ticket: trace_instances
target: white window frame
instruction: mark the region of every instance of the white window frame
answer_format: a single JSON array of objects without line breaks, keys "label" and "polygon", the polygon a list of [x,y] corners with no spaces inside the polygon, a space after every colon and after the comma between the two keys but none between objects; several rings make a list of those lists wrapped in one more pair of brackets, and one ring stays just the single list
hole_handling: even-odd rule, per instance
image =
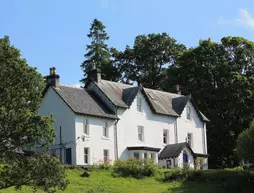
[{"label": "white window frame", "polygon": [[[140,152],[133,152],[133,157],[137,159],[140,159]],[[136,153],[138,156],[135,156]]]},{"label": "white window frame", "polygon": [[189,120],[191,120],[191,110],[190,106],[187,106],[186,109],[186,118]]},{"label": "white window frame", "polygon": [[104,122],[103,131],[103,137],[108,138],[109,138],[109,133],[108,126],[108,122],[106,121]]},{"label": "white window frame", "polygon": [[85,135],[89,135],[90,134],[89,127],[89,123],[88,119],[85,119],[83,123],[83,132]]},{"label": "white window frame", "polygon": [[187,133],[187,142],[192,149],[193,147],[193,133]]},{"label": "white window frame", "polygon": [[139,125],[138,128],[138,141],[144,142],[144,127]]},{"label": "white window frame", "polygon": [[[105,162],[109,160],[109,150],[107,149],[103,149],[103,158],[104,162]],[[106,156],[105,154],[106,152]]]},{"label": "white window frame", "polygon": [[[88,147],[84,147],[84,162],[85,164],[89,164],[89,155],[90,149]],[[86,159],[87,157],[87,161],[86,163]],[[87,154],[86,152],[87,149]]]},{"label": "white window frame", "polygon": [[137,96],[137,110],[138,112],[142,112],[142,98],[139,96]]},{"label": "white window frame", "polygon": [[[169,130],[167,129],[163,129],[163,144],[169,144]],[[166,138],[166,142],[164,141]],[[165,134],[167,135],[164,135]]]}]

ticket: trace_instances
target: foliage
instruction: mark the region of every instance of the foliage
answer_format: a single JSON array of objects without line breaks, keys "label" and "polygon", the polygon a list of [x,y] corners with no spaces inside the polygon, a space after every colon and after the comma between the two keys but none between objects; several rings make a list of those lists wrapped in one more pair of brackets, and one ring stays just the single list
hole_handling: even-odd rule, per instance
[{"label": "foliage", "polygon": [[240,159],[242,159],[246,162],[249,163],[254,164],[254,120],[253,120],[250,125],[250,127],[242,132],[239,136],[237,142],[237,153]]},{"label": "foliage", "polygon": [[207,140],[209,156],[209,167],[216,168],[232,167],[239,165],[239,161],[234,150],[238,135],[247,127],[254,116],[254,69],[253,65],[254,53],[254,43],[245,39],[237,37],[223,37],[220,43],[211,42],[211,39],[200,41],[198,46],[187,51],[178,59],[176,65],[168,68],[166,80],[162,89],[168,91],[172,92],[177,84],[179,84],[183,94],[187,94],[191,93],[198,107],[211,121],[207,125]]},{"label": "foliage", "polygon": [[[86,59],[81,65],[84,74],[84,78],[80,82],[86,83],[88,80],[88,75],[91,70],[98,69],[100,70],[102,74],[102,78],[108,80],[117,81],[121,75],[117,67],[116,67],[111,59],[111,52],[109,49],[107,44],[105,42],[110,39],[105,30],[106,27],[102,24],[102,22],[97,19],[94,19],[91,25],[90,31],[88,35],[87,35],[91,40],[91,44],[87,45],[85,57]],[[115,48],[111,50],[115,51]]]},{"label": "foliage", "polygon": [[230,171],[244,171],[244,168],[241,166],[236,166],[238,167],[230,168],[225,168],[225,170]]},{"label": "foliage", "polygon": [[[49,190],[56,187],[63,188],[66,186],[65,180],[63,175],[64,171],[55,159],[44,154],[37,155],[27,158],[22,154],[22,150],[26,149],[31,150],[39,144],[45,144],[43,145],[46,149],[53,141],[55,134],[52,125],[53,121],[51,117],[43,117],[38,114],[39,106],[40,108],[42,92],[45,86],[42,76],[33,68],[28,66],[25,60],[20,58],[20,51],[10,44],[9,37],[0,38],[0,95],[0,151],[1,159],[5,166],[1,172],[0,189],[7,188],[11,186],[15,186],[19,189],[24,184]],[[56,176],[42,171],[42,167],[45,166],[44,159],[49,163],[48,167],[57,174],[64,179],[60,179]],[[9,176],[2,176],[7,172]],[[38,177],[39,172],[42,176]]]},{"label": "foliage", "polygon": [[162,87],[163,81],[165,77],[165,70],[167,66],[175,65],[176,60],[182,53],[186,49],[184,45],[177,43],[177,41],[165,33],[160,34],[156,34],[140,35],[136,37],[133,48],[128,45],[124,51],[119,53],[115,57],[117,61],[121,64],[124,74],[123,78],[125,82],[135,81],[139,84],[141,84],[145,87],[149,88],[158,89]]},{"label": "foliage", "polygon": [[121,176],[129,176],[137,178],[141,178],[145,176],[153,176],[155,173],[157,168],[153,161],[154,160],[146,159],[141,160],[141,159],[130,158],[126,160],[116,160],[113,166],[113,170],[115,174],[117,174]]}]

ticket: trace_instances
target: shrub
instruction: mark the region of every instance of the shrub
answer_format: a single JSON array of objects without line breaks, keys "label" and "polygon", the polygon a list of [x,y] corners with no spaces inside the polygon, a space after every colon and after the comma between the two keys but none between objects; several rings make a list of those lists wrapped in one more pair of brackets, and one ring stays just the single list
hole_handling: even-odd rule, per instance
[{"label": "shrub", "polygon": [[226,168],[223,170],[232,171],[244,171],[244,168],[241,166],[237,166],[239,167],[230,168]]},{"label": "shrub", "polygon": [[115,174],[122,176],[128,176],[137,178],[141,178],[145,176],[153,176],[155,173],[157,168],[152,160],[148,159],[146,159],[142,160],[133,158],[130,158],[126,160],[116,160],[113,166],[113,170]]}]

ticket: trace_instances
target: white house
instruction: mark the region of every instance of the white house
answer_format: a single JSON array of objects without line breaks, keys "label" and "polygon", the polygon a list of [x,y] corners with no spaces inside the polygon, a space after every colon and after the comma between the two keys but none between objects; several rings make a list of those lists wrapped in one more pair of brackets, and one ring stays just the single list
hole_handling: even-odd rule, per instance
[{"label": "white house", "polygon": [[100,73],[94,70],[89,74],[90,80],[84,88],[76,88],[59,85],[59,75],[56,74],[55,68],[51,68],[50,75],[46,77],[48,83],[43,96],[43,100],[39,111],[41,115],[48,116],[52,113],[55,120],[54,127],[56,134],[55,144],[51,146],[52,153],[56,154],[60,158],[62,162],[68,164],[85,165],[97,164],[106,160],[126,159],[131,157],[142,158],[150,158],[161,167],[180,167],[185,163],[194,168],[194,161],[198,156],[203,158],[202,168],[208,168],[207,151],[206,124],[209,120],[198,110],[191,96],[186,96],[135,86],[103,80],[101,78]]}]

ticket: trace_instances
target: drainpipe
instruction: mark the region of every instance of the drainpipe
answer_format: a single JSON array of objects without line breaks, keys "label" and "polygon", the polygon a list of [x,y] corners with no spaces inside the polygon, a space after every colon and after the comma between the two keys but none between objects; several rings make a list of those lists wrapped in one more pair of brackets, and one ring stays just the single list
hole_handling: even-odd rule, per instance
[{"label": "drainpipe", "polygon": [[118,120],[116,119],[114,123],[114,127],[115,141],[114,139],[115,145],[115,160],[119,159],[118,158],[118,139],[117,126]]}]

